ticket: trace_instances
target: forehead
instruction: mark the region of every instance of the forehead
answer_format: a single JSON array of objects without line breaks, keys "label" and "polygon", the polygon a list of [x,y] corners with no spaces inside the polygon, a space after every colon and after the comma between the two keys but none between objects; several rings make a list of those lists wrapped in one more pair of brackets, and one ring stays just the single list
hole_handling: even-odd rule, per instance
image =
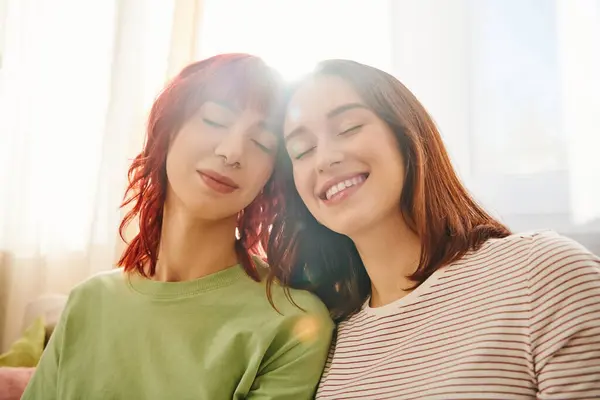
[{"label": "forehead", "polygon": [[225,115],[231,115],[237,117],[245,117],[253,119],[265,119],[268,115],[266,111],[251,104],[242,104],[241,106],[237,104],[221,100],[211,100],[209,99],[202,104],[200,108],[201,111],[210,112],[225,113]]},{"label": "forehead", "polygon": [[332,110],[342,105],[350,103],[364,103],[353,87],[341,78],[334,76],[317,76],[302,84],[296,91],[289,102],[286,112],[285,125],[287,130],[301,124],[309,123],[318,119],[326,118],[327,114]]},{"label": "forehead", "polygon": [[272,118],[275,114],[283,93],[283,87],[280,81],[273,76],[271,72],[262,66],[251,65],[246,67],[229,65],[215,69],[197,77],[197,85],[189,85],[194,99],[191,103],[197,107],[209,102],[215,103],[225,107],[238,114],[249,111],[268,119]]}]

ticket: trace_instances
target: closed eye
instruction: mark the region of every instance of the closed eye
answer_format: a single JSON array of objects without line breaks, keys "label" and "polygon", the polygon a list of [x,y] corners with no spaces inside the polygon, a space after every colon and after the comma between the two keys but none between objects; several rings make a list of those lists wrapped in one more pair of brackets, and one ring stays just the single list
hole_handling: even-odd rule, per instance
[{"label": "closed eye", "polygon": [[264,145],[258,141],[254,139],[252,139],[252,142],[258,147],[265,152],[269,154],[272,154],[274,150]]},{"label": "closed eye", "polygon": [[299,160],[304,157],[304,156],[309,154],[311,152],[317,147],[315,146],[312,147],[294,156],[295,161],[296,160]]},{"label": "closed eye", "polygon": [[339,133],[339,135],[343,135],[356,132],[360,130],[363,126],[363,124],[358,124],[360,125],[356,125],[344,130],[343,131]]},{"label": "closed eye", "polygon": [[227,126],[225,125],[214,121],[206,118],[202,118],[203,122],[207,125],[218,128],[226,128]]}]

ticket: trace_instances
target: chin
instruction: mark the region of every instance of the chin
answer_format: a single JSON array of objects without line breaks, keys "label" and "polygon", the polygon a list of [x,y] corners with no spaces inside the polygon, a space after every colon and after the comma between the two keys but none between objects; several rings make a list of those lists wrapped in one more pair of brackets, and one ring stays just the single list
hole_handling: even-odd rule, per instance
[{"label": "chin", "polygon": [[210,221],[216,221],[230,217],[232,215],[236,215],[238,214],[230,209],[233,207],[227,207],[222,203],[220,204],[213,200],[212,201],[188,202],[185,206],[189,216],[195,219]]},{"label": "chin", "polygon": [[327,220],[327,222],[321,222],[324,226],[331,230],[335,232],[352,238],[352,236],[361,231],[364,225],[363,221],[358,220],[355,218],[344,218],[340,215],[336,215],[336,216]]}]

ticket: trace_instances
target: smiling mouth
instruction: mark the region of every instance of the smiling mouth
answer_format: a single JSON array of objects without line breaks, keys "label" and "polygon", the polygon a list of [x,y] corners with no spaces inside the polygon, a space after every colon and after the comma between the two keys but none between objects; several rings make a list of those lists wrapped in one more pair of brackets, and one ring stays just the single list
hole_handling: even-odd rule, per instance
[{"label": "smiling mouth", "polygon": [[320,194],[320,199],[326,202],[333,202],[337,200],[341,200],[347,197],[355,191],[368,179],[369,175],[368,173],[363,173],[350,178],[344,180],[332,185]]}]

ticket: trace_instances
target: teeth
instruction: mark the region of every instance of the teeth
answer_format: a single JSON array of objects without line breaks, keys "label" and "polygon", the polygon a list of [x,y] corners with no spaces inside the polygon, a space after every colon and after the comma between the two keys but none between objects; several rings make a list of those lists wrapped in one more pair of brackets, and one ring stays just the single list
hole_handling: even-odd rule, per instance
[{"label": "teeth", "polygon": [[325,195],[328,200],[336,194],[345,189],[359,184],[365,181],[365,177],[361,175],[350,179],[348,179],[331,186],[326,192]]}]

